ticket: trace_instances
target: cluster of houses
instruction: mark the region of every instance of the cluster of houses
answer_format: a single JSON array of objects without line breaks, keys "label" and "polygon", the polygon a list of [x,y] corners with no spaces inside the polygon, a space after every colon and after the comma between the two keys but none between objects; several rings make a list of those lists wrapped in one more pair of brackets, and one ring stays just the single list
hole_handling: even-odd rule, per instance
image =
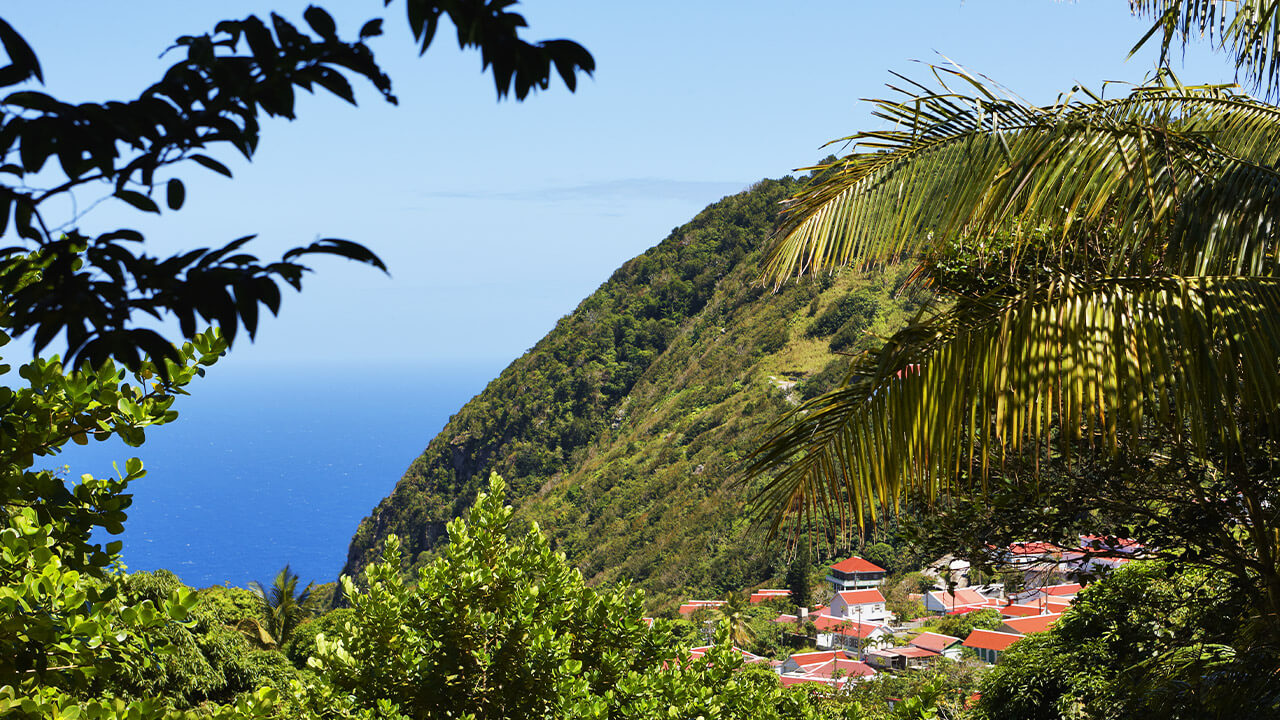
[{"label": "cluster of houses", "polygon": [[[971,648],[980,660],[990,664],[998,662],[1002,653],[1025,636],[1050,629],[1083,587],[1077,582],[1042,582],[1076,575],[1089,576],[1132,560],[1141,549],[1133,542],[1082,536],[1080,549],[1067,549],[1047,543],[1018,543],[1001,552],[1001,560],[1009,570],[1025,572],[1026,589],[1007,594],[1001,584],[930,591],[914,597],[934,616],[963,614],[992,608],[1000,613],[1003,622],[997,629],[973,629],[965,639],[926,631],[899,643],[907,628],[896,627],[879,587],[887,571],[862,558],[852,557],[831,566],[827,579],[834,592],[828,606],[799,609],[799,615],[781,614],[774,623],[803,627],[812,622],[818,652],[800,653],[772,664],[784,684],[814,682],[837,688],[883,671],[898,671],[924,667],[942,660],[959,660],[964,648]],[[751,594],[752,604],[790,595],[789,590],[767,589]],[[713,600],[686,602],[679,611],[687,616],[700,608],[712,609],[725,602]],[[1096,552],[1103,543],[1107,552],[1105,557]],[[765,661],[750,655],[749,662]]]}]

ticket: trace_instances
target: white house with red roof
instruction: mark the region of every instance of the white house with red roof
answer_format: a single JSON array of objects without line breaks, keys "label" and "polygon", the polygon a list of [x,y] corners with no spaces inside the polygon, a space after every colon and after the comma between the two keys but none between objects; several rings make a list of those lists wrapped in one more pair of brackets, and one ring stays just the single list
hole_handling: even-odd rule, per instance
[{"label": "white house with red roof", "polygon": [[886,600],[878,589],[861,590],[842,591],[837,593],[830,604],[828,612],[831,616],[839,618],[874,624],[883,624],[888,622],[891,614],[886,608]]},{"label": "white house with red roof", "polygon": [[748,599],[751,604],[756,604],[779,598],[788,598],[792,592],[788,589],[760,589],[752,593]]},{"label": "white house with red roof", "polygon": [[856,651],[863,651],[883,644],[891,640],[892,635],[887,626],[881,623],[866,623],[823,615],[811,617],[818,633],[815,639],[817,646],[834,649],[843,648]]},{"label": "white house with red roof", "polygon": [[1060,618],[1061,614],[1047,614],[1024,617],[1006,618],[999,629],[1003,631],[1023,635],[1046,631]]},{"label": "white house with red roof", "polygon": [[840,651],[800,653],[791,656],[778,667],[782,684],[786,686],[802,683],[819,683],[835,688],[842,688],[848,683],[874,676],[877,672],[868,665],[857,660],[847,653]]},{"label": "white house with red roof", "polygon": [[827,578],[836,592],[874,588],[882,582],[886,575],[886,570],[860,557],[851,557],[831,566]]},{"label": "white house with red roof", "polygon": [[931,651],[949,659],[960,660],[962,642],[961,638],[933,632],[924,632],[908,642],[909,646]]},{"label": "white house with red roof", "polygon": [[698,610],[701,609],[713,610],[727,603],[722,600],[690,600],[679,607],[678,612],[683,616],[687,617]]},{"label": "white house with red roof", "polygon": [[975,649],[980,659],[989,664],[997,663],[1001,654],[1010,646],[1019,640],[1024,636],[1014,633],[982,629],[974,629],[964,641],[963,646]]},{"label": "white house with red roof", "polygon": [[951,613],[966,612],[995,606],[992,601],[971,588],[960,588],[952,592],[941,590],[926,592],[923,601],[926,611],[934,613]]}]

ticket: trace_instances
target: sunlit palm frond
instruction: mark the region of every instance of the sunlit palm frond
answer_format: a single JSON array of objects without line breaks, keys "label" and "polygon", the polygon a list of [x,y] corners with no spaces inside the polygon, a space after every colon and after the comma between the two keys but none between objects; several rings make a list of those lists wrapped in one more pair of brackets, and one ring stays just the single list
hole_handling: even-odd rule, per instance
[{"label": "sunlit palm frond", "polygon": [[1154,37],[1160,37],[1161,62],[1166,65],[1175,42],[1183,47],[1195,37],[1207,37],[1214,45],[1230,54],[1247,83],[1271,93],[1280,89],[1280,0],[1129,0],[1130,8],[1136,15],[1154,20],[1152,27],[1133,49],[1134,53]]},{"label": "sunlit palm frond", "polygon": [[1082,445],[1109,454],[1151,432],[1186,434],[1198,448],[1240,444],[1236,415],[1242,408],[1259,417],[1272,417],[1280,404],[1280,279],[1252,277],[1118,277],[1089,280],[1064,275],[1008,297],[961,298],[954,307],[895,335],[882,350],[862,357],[845,386],[802,405],[775,424],[776,435],[757,451],[747,472],[752,478],[774,473],[756,499],[757,510],[777,524],[788,514],[820,515],[845,532],[863,521],[863,510],[894,506],[907,492],[940,493],[980,482],[1001,452],[1039,457],[1052,446],[1067,453]]},{"label": "sunlit palm frond", "polygon": [[773,282],[840,266],[930,251],[961,237],[979,237],[1019,227],[1051,226],[1057,230],[1056,253],[1075,253],[1076,230],[1110,224],[1122,230],[1116,251],[1105,258],[1110,274],[1150,272],[1162,267],[1175,274],[1261,273],[1276,270],[1275,238],[1280,216],[1280,110],[1225,87],[1142,86],[1117,99],[1067,97],[1044,108],[1004,96],[989,83],[955,69],[934,68],[941,89],[934,91],[918,85],[901,100],[875,100],[875,114],[893,125],[890,129],[862,132],[841,140],[853,146],[851,154],[819,169],[817,181],[791,201],[765,267],[765,277]]}]

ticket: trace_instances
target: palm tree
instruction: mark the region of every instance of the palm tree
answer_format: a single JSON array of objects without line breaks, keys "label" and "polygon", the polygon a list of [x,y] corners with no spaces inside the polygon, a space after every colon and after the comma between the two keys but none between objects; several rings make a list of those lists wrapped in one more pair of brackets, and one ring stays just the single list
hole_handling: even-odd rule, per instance
[{"label": "palm tree", "polygon": [[[874,101],[876,114],[894,128],[844,137],[853,153],[815,169],[817,181],[792,200],[766,264],[766,279],[773,283],[842,266],[909,260],[917,263],[916,281],[933,283],[940,298],[880,348],[856,359],[843,386],[792,411],[753,458],[749,477],[770,476],[756,502],[777,526],[785,516],[823,516],[842,531],[908,496],[979,491],[993,467],[1085,452],[1112,454],[1161,446],[1198,457],[1217,457],[1228,470],[1259,436],[1274,441],[1280,421],[1280,109],[1229,86],[1185,86],[1167,71],[1115,98],[1076,90],[1048,106],[1032,106],[986,79],[957,68],[934,68],[932,83],[907,82],[897,98]],[[1241,74],[1269,93],[1280,87],[1280,0],[1234,4],[1211,0],[1131,0],[1133,11],[1157,19],[1148,37],[1162,36],[1162,48],[1201,29],[1236,56]],[[1272,612],[1280,611],[1280,566],[1262,567]],[[1280,559],[1280,535],[1263,533],[1261,555]],[[1269,523],[1262,507],[1252,520]]]},{"label": "palm tree", "polygon": [[723,622],[727,623],[729,632],[729,639],[731,644],[742,649],[749,649],[756,640],[758,636],[750,626],[747,613],[749,605],[746,599],[739,593],[731,592],[726,594],[723,604],[716,606],[716,611]]},{"label": "palm tree", "polygon": [[257,627],[259,637],[264,644],[280,647],[287,642],[295,628],[305,619],[315,613],[315,604],[312,597],[313,583],[309,584],[299,592],[297,586],[300,579],[287,564],[275,577],[269,591],[256,581],[250,581],[250,588],[259,599],[262,622]]}]

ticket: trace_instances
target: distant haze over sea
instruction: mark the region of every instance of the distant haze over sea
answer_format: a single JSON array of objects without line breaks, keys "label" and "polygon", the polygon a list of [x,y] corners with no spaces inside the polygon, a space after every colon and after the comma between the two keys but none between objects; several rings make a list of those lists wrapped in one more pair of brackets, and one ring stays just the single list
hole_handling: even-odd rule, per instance
[{"label": "distant haze over sea", "polygon": [[[234,355],[210,369],[209,375],[190,386],[191,396],[179,398],[175,406],[182,416],[173,424],[148,429],[146,444],[132,449],[115,440],[81,447],[69,445],[62,455],[37,461],[37,468],[69,465],[72,478],[87,472],[101,477],[113,472],[111,464],[135,456],[142,458],[148,475],[130,486],[134,497],[124,535],[123,559],[131,571],[167,568],[194,587],[224,584],[243,586],[253,579],[266,584],[286,562],[306,581],[325,582],[336,579],[359,521],[393,488],[405,470],[453,414],[499,372],[497,367],[374,368],[365,370],[247,370],[234,367]],[[104,542],[115,539],[99,531],[94,538]]]}]

